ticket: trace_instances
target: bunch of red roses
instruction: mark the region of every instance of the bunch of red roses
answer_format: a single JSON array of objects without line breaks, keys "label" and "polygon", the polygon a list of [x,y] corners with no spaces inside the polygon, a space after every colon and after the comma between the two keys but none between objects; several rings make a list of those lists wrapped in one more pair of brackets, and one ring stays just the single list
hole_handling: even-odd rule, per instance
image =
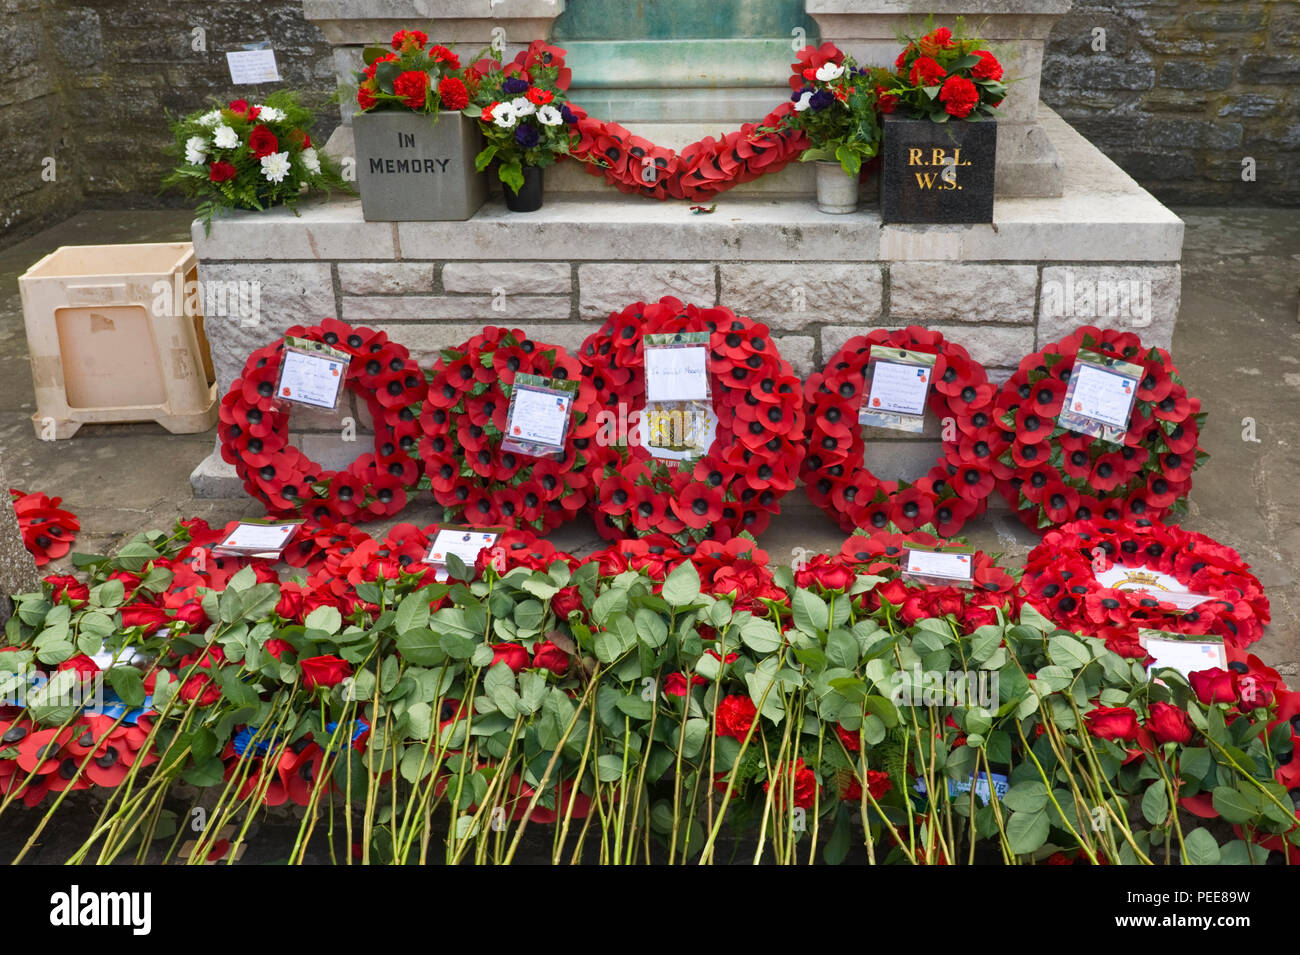
[{"label": "bunch of red roses", "polygon": [[[1236,551],[1203,534],[1149,520],[1108,522],[1079,521],[1048,531],[1027,558],[1022,587],[1025,597],[1048,617],[1066,629],[1103,638],[1109,648],[1123,656],[1143,658],[1147,655],[1137,639],[1138,631],[1144,628],[1189,635],[1213,634],[1222,637],[1227,645],[1242,648],[1260,639],[1270,618],[1268,601],[1259,582]],[[1187,610],[1160,599],[1159,590],[1141,591],[1104,586],[1096,575],[1115,566],[1142,570],[1172,577],[1191,593],[1211,598]]]},{"label": "bunch of red roses", "polygon": [[[503,525],[547,531],[560,525],[585,507],[592,489],[589,468],[598,459],[594,448],[596,392],[591,382],[580,374],[582,366],[561,347],[534,342],[521,331],[490,327],[461,345],[443,350],[434,368],[418,423],[423,433],[418,446],[434,498],[443,508],[447,520],[480,526]],[[539,458],[502,447],[513,384],[520,373],[578,383],[562,458]]]},{"label": "bunch of red roses", "polygon": [[[992,470],[1000,492],[1027,525],[1036,530],[1077,520],[1157,520],[1184,512],[1193,472],[1207,457],[1197,443],[1203,416],[1199,399],[1190,399],[1167,350],[1144,347],[1136,333],[1082,326],[1068,337],[1024,358],[997,396],[987,439],[993,450]],[[1057,424],[1080,349],[1143,367],[1124,442],[1116,443],[1068,429]]]},{"label": "bunch of red roses", "polygon": [[981,48],[980,39],[962,37],[960,20],[957,34],[945,27],[937,27],[919,38],[910,39],[896,61],[894,74],[877,88],[879,107],[885,114],[900,111],[914,118],[929,118],[939,123],[951,119],[972,120],[991,118],[1007,92],[1003,79],[1003,67],[992,53]]},{"label": "bunch of red roses", "polygon": [[458,56],[444,45],[429,45],[428,35],[419,30],[402,29],[391,37],[390,49],[370,46],[363,51],[364,69],[355,75],[358,82],[357,103],[363,111],[388,108],[436,114],[441,110],[463,110],[468,106],[474,91],[474,76],[462,70]]},{"label": "bunch of red roses", "polygon": [[80,527],[79,521],[75,514],[62,508],[62,499],[58,497],[51,498],[42,493],[28,493],[10,487],[10,493],[24,546],[33,556],[38,567],[63,557],[68,553]]},{"label": "bunch of red roses", "polygon": [[330,471],[315,463],[290,442],[288,408],[276,394],[283,340],[254,351],[221,403],[219,433],[223,460],[234,465],[248,492],[263,502],[273,515],[301,514],[317,523],[381,518],[401,511],[422,473],[415,453],[420,428],[415,411],[425,396],[426,382],[422,372],[405,347],[389,340],[385,333],[326,319],[320,326],[290,328],[286,335],[323,343],[351,355],[346,372],[345,386],[366,400],[374,425],[374,453],[359,457],[343,471]]},{"label": "bunch of red roses", "polygon": [[716,435],[707,453],[691,462],[656,458],[629,433],[601,443],[597,529],[608,538],[664,533],[682,540],[760,533],[779,509],[780,498],[794,487],[804,451],[802,437],[804,419],[798,379],[779,353],[766,327],[722,307],[701,308],[667,297],[654,304],[636,303],[613,315],[581,347],[585,378],[594,384],[605,425],[629,422],[645,409],[644,334],[708,332],[712,405],[717,418]]},{"label": "bunch of red roses", "polygon": [[[958,533],[968,519],[983,512],[993,488],[994,449],[989,432],[996,389],[983,368],[961,345],[945,340],[942,334],[914,326],[891,332],[881,329],[850,339],[821,372],[812,374],[804,385],[806,414],[809,421],[808,450],[801,472],[809,497],[846,531],[857,529],[880,530],[892,524],[906,532],[932,523],[944,537]],[[935,466],[917,484],[876,478],[865,461],[865,445],[858,415],[865,401],[865,378],[873,347],[894,347],[936,356],[928,405],[938,420],[944,423],[942,454]]]}]

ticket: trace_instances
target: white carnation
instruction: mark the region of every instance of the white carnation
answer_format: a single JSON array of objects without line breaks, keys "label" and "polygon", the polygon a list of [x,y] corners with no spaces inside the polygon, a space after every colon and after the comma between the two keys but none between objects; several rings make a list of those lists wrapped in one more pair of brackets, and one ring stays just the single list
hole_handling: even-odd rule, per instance
[{"label": "white carnation", "polygon": [[289,153],[285,152],[272,153],[261,158],[260,162],[263,176],[269,181],[276,183],[282,182],[290,170]]},{"label": "white carnation", "polygon": [[833,81],[843,75],[844,71],[844,67],[828,62],[817,69],[815,75],[817,80],[825,82]]},{"label": "white carnation", "polygon": [[276,108],[257,104],[256,108],[260,111],[258,115],[258,119],[264,122],[276,122],[284,120],[286,114],[282,111]]},{"label": "white carnation", "polygon": [[206,128],[210,128],[217,125],[222,120],[222,115],[220,109],[214,109],[202,115],[197,121],[198,124]]},{"label": "white carnation", "polygon": [[541,107],[537,110],[537,117],[539,122],[547,126],[557,126],[563,124],[563,117],[560,111],[554,106],[548,104]]},{"label": "white carnation", "polygon": [[238,135],[231,127],[224,125],[220,125],[215,130],[213,138],[213,142],[216,147],[224,149],[232,149],[238,147],[240,141]]},{"label": "white carnation", "polygon": [[314,148],[310,147],[303,150],[300,156],[303,166],[313,175],[318,175],[321,171],[321,167],[317,153]]},{"label": "white carnation", "polygon": [[203,165],[206,161],[206,151],[208,147],[207,140],[199,136],[193,136],[188,139],[185,144],[185,159],[187,163],[195,165]]}]

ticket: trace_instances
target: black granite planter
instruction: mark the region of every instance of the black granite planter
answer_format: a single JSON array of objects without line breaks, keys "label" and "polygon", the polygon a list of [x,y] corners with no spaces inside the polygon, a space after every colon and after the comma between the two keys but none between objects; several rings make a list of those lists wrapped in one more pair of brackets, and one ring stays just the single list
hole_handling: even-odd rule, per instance
[{"label": "black granite planter", "polygon": [[992,121],[970,122],[955,120],[944,123],[886,115],[881,152],[883,159],[880,199],[883,223],[991,223],[993,216],[997,123]]}]

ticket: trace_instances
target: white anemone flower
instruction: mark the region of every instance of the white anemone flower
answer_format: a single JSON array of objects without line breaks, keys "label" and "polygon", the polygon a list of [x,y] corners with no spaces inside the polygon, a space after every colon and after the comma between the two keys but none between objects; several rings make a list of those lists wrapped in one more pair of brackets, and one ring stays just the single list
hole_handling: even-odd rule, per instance
[{"label": "white anemone flower", "polygon": [[510,101],[510,105],[517,118],[522,118],[533,114],[537,111],[537,107],[525,97],[517,97]]},{"label": "white anemone flower", "polygon": [[285,152],[272,153],[261,158],[260,162],[263,176],[269,181],[276,183],[282,182],[290,170],[289,153]]},{"label": "white anemone flower", "polygon": [[238,147],[240,141],[238,135],[231,127],[224,125],[220,125],[215,129],[213,140],[216,147],[224,149],[232,149]]},{"label": "white anemone flower", "polygon": [[794,105],[794,109],[799,112],[802,112],[808,109],[812,95],[811,91],[804,91]]},{"label": "white anemone flower", "polygon": [[514,127],[519,118],[511,102],[503,102],[496,105],[492,110],[493,116],[493,122],[498,128],[509,129]]},{"label": "white anemone flower", "polygon": [[817,69],[815,75],[817,80],[825,82],[829,82],[837,79],[844,74],[844,67],[828,62]]},{"label": "white anemone flower", "polygon": [[321,167],[316,150],[312,147],[308,147],[301,152],[300,158],[305,168],[313,175],[318,175],[321,171]]},{"label": "white anemone flower", "polygon": [[557,126],[563,124],[563,117],[559,109],[549,104],[540,107],[537,111],[537,118],[540,123],[546,126]]},{"label": "white anemone flower", "polygon": [[203,165],[206,161],[206,151],[208,147],[207,140],[199,136],[193,136],[188,139],[185,144],[185,159],[187,163],[194,165]]}]

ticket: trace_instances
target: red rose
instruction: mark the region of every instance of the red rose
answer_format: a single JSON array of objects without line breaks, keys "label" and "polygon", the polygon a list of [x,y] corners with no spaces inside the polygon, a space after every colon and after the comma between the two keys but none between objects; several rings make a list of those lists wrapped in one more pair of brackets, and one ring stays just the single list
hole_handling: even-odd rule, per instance
[{"label": "red rose", "polygon": [[1190,673],[1188,679],[1199,700],[1204,704],[1223,703],[1230,703],[1237,700],[1236,675],[1226,670],[1215,668]]},{"label": "red rose", "polygon": [[[775,804],[781,808],[790,784],[784,777],[784,773],[793,770],[793,806],[810,810],[815,804],[818,786],[814,773],[806,767],[802,757],[793,766],[779,772],[776,777],[777,790],[773,798]],[[772,780],[764,782],[764,791],[769,792]]]},{"label": "red rose", "polygon": [[49,584],[53,587],[52,600],[56,603],[62,602],[65,596],[74,603],[87,601],[89,597],[89,589],[88,585],[79,581],[76,577],[69,575],[51,575],[44,578],[44,582]]},{"label": "red rose", "polygon": [[333,655],[325,655],[301,660],[299,664],[303,677],[303,687],[310,691],[319,686],[327,688],[334,686],[352,674],[352,668],[347,662]]},{"label": "red rose", "polygon": [[883,585],[876,588],[875,594],[883,601],[887,601],[896,607],[900,607],[907,601],[909,594],[908,588],[899,579],[894,579]]},{"label": "red rose", "polygon": [[284,653],[293,651],[292,645],[283,639],[273,638],[266,641],[263,645],[263,650],[275,659],[279,661]]},{"label": "red rose", "polygon": [[210,622],[198,600],[192,600],[175,608],[175,621],[186,623],[193,629],[203,628]]},{"label": "red rose", "polygon": [[854,579],[854,573],[836,558],[818,555],[806,567],[795,574],[795,581],[798,586],[807,589],[817,586],[827,591],[843,592],[851,587]]},{"label": "red rose", "polygon": [[1186,744],[1192,740],[1194,733],[1193,725],[1187,713],[1176,706],[1161,701],[1150,705],[1150,714],[1146,725],[1159,743],[1171,742]]},{"label": "red rose", "polygon": [[913,63],[909,74],[909,78],[912,85],[925,87],[937,85],[947,76],[946,70],[935,60],[927,56],[920,56]]},{"label": "red rose", "polygon": [[237,170],[232,164],[222,161],[214,161],[210,166],[209,179],[213,182],[221,182],[234,178],[237,174]]},{"label": "red rose", "polygon": [[300,590],[287,587],[281,589],[281,595],[274,612],[284,620],[302,620],[304,613],[304,606],[305,594]]},{"label": "red rose", "polygon": [[439,96],[445,109],[454,111],[464,109],[469,103],[469,95],[464,83],[456,77],[445,77],[439,82],[438,89]]},{"label": "red rose", "polygon": [[240,116],[247,116],[249,112],[249,105],[247,101],[242,99],[238,99],[228,104],[228,109]]},{"label": "red rose", "polygon": [[566,620],[575,612],[582,614],[585,608],[581,594],[576,586],[569,586],[558,591],[551,599],[551,607],[557,618],[561,620]]},{"label": "red rose", "polygon": [[414,70],[404,72],[398,75],[393,82],[393,89],[395,94],[403,99],[404,104],[414,110],[424,109],[428,95],[430,83],[429,74],[423,71]]},{"label": "red rose", "polygon": [[1100,739],[1113,740],[1131,740],[1137,736],[1138,724],[1136,713],[1129,707],[1102,707],[1098,706],[1085,715],[1091,733]]},{"label": "red rose", "polygon": [[89,657],[84,654],[79,654],[59,664],[57,669],[61,671],[68,670],[74,670],[84,678],[96,676],[100,671],[100,667]]},{"label": "red rose", "polygon": [[846,729],[841,725],[837,723],[834,727],[839,738],[845,747],[850,752],[858,752],[860,749],[860,734],[856,731],[850,731]]},{"label": "red rose", "polygon": [[492,646],[494,656],[493,665],[504,662],[512,671],[517,673],[529,665],[529,655],[527,650],[518,643],[509,642],[497,644]]},{"label": "red rose", "polygon": [[[670,696],[685,697],[689,691],[685,674],[676,671],[666,677],[664,683],[664,693]],[[691,677],[691,685],[703,685],[708,682],[698,674]]]},{"label": "red rose", "polygon": [[152,633],[171,621],[166,612],[163,608],[150,605],[134,605],[121,609],[123,628],[129,628],[138,626],[143,627],[146,633]]},{"label": "red rose", "polygon": [[715,716],[716,735],[721,736],[730,736],[738,740],[743,740],[749,731],[757,715],[756,706],[748,696],[732,695],[724,698],[719,702]]},{"label": "red rose", "polygon": [[952,76],[945,81],[939,95],[940,101],[944,103],[946,112],[957,118],[965,118],[970,114],[979,101],[979,92],[974,83],[964,77]]},{"label": "red rose", "polygon": [[1002,79],[1004,71],[999,61],[989,51],[977,50],[973,54],[980,57],[980,62],[973,67],[971,71],[974,78],[997,81]]},{"label": "red rose", "polygon": [[211,678],[205,674],[194,674],[183,683],[180,689],[180,697],[187,702],[197,701],[197,705],[205,707],[216,703],[221,697],[221,691],[219,686],[213,682]]},{"label": "red rose", "polygon": [[277,138],[265,125],[257,125],[252,131],[249,138],[249,148],[254,158],[262,158],[278,151],[279,145]]},{"label": "red rose", "polygon": [[555,644],[549,641],[542,641],[535,645],[534,649],[533,666],[537,668],[544,668],[558,675],[562,675],[567,671],[570,660],[569,655]]}]

